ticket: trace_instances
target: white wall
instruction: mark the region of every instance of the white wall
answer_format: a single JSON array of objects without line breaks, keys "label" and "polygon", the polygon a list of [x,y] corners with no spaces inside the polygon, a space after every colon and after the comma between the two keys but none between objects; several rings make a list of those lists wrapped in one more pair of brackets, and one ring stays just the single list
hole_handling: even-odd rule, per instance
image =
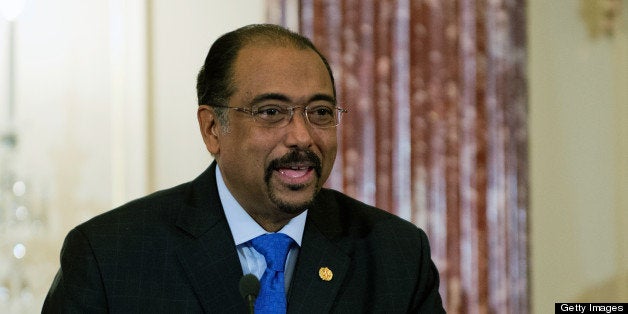
[{"label": "white wall", "polygon": [[[13,313],[33,313],[38,311],[58,266],[58,256],[63,236],[75,225],[97,214],[147,193],[191,180],[209,165],[210,157],[205,148],[197,128],[195,80],[211,42],[223,33],[246,24],[263,22],[265,18],[265,0],[188,0],[180,1],[158,0],[149,1],[107,0],[30,0],[15,25],[15,43],[16,129],[20,138],[13,165],[18,177],[27,182],[28,191],[25,201],[33,211],[45,211],[44,227],[10,238],[2,234],[2,249],[18,240],[26,244],[27,254],[22,260],[14,260],[6,250],[0,252],[0,308]],[[8,23],[0,17],[0,73],[7,74]],[[26,306],[3,300],[8,294],[1,289],[7,285],[10,289],[23,285],[29,288],[10,292],[12,297],[26,291],[31,295]],[[5,108],[8,77],[0,77],[0,108]],[[0,131],[6,128],[6,109],[0,111]]]},{"label": "white wall", "polygon": [[163,188],[192,179],[207,167],[211,158],[207,153],[199,133],[196,118],[197,103],[195,85],[196,76],[202,65],[211,43],[222,34],[245,24],[264,21],[265,9],[263,0],[214,1],[198,0],[188,0],[184,6],[179,1],[155,0],[153,7],[153,31],[154,41],[152,46],[153,62],[153,87],[152,85],[154,116],[154,176],[152,184],[155,188]]},{"label": "white wall", "polygon": [[614,37],[593,39],[587,33],[585,24],[579,14],[580,1],[553,1],[533,0],[528,2],[530,110],[529,123],[530,136],[531,204],[530,222],[531,234],[531,268],[532,298],[534,313],[551,313],[555,302],[580,302],[625,301],[628,297],[627,284],[628,265],[626,244],[628,235],[625,230],[628,226],[626,202],[628,191],[626,128],[628,124],[628,51],[626,47],[628,33],[626,29],[628,5],[624,5],[623,25]]}]

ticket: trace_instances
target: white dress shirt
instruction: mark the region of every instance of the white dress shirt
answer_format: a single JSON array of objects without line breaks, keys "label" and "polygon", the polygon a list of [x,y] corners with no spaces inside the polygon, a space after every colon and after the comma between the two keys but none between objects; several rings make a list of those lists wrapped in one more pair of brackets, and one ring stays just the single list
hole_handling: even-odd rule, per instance
[{"label": "white dress shirt", "polygon": [[[266,262],[264,256],[253,248],[249,241],[263,234],[269,233],[260,226],[242,207],[233,196],[226,186],[219,168],[217,165],[216,170],[216,180],[220,199],[225,212],[226,218],[235,242],[236,248],[242,268],[244,274],[253,274],[260,280],[266,268]],[[295,266],[302,239],[307,214],[307,210],[290,220],[288,224],[278,231],[287,235],[293,239],[297,245],[292,246],[287,256],[284,275],[286,291],[287,294]]]}]

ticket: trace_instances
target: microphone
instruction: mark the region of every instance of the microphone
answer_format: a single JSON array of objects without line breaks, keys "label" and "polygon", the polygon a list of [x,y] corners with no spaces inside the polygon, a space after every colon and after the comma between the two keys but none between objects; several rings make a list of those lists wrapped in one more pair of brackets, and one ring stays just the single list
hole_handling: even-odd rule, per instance
[{"label": "microphone", "polygon": [[260,283],[258,279],[255,275],[251,274],[246,274],[240,279],[239,284],[239,289],[240,293],[247,303],[248,308],[250,314],[254,314],[254,309],[255,301],[258,295],[260,288]]}]

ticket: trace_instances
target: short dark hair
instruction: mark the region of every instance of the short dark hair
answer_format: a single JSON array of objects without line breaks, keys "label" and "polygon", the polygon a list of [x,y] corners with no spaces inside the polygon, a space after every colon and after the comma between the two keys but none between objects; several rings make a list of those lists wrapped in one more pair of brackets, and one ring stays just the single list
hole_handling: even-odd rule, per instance
[{"label": "short dark hair", "polygon": [[[233,79],[233,66],[239,51],[247,45],[252,43],[261,42],[280,45],[289,45],[303,49],[311,49],[320,56],[329,74],[335,98],[336,95],[335,85],[332,71],[327,60],[308,38],[278,25],[270,24],[252,24],[227,33],[218,38],[212,45],[206,57],[204,64],[198,74],[197,79],[197,90],[198,104],[217,105],[225,105],[235,91]],[[226,122],[223,109],[217,108],[216,112],[222,122]]]}]

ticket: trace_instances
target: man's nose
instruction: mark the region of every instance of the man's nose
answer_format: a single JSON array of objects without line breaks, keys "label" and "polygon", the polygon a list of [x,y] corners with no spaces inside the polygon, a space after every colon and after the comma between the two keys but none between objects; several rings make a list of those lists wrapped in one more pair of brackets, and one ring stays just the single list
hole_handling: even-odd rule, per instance
[{"label": "man's nose", "polygon": [[306,148],[311,146],[313,141],[312,136],[312,127],[307,120],[306,116],[305,109],[301,107],[302,108],[295,108],[290,121],[286,128],[287,132],[286,137],[286,142],[287,146],[291,147]]}]

